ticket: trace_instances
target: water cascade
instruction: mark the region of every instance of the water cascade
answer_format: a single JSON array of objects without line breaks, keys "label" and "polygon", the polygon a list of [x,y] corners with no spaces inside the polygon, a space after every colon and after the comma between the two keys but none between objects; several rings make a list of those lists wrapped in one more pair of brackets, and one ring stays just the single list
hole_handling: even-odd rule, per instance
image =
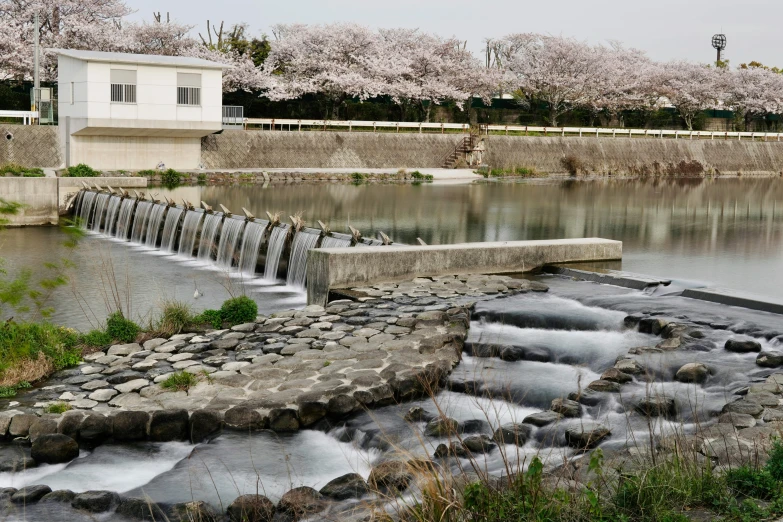
[{"label": "water cascade", "polygon": [[288,235],[288,226],[283,224],[279,226],[274,227],[271,233],[269,240],[266,258],[265,267],[264,278],[268,280],[276,280],[279,263],[285,244],[287,233]]},{"label": "water cascade", "polygon": [[121,197],[115,195],[110,198],[106,215],[104,228],[103,230],[105,234],[110,235],[112,234],[119,210],[122,199]]},{"label": "water cascade", "polygon": [[96,208],[95,212],[91,226],[91,230],[96,232],[100,232],[104,214],[109,200],[111,195],[105,193],[101,193],[97,195],[96,205],[95,203]]},{"label": "water cascade", "polygon": [[122,201],[117,222],[117,227],[115,237],[126,240],[130,239],[130,234],[131,232],[130,227],[133,216],[133,211],[136,203],[136,199],[127,198]]},{"label": "water cascade", "polygon": [[183,222],[178,251],[178,254],[183,255],[192,256],[194,249],[197,235],[202,218],[205,214],[200,212],[192,211],[187,211]]},{"label": "water cascade", "polygon": [[236,251],[238,242],[245,224],[243,220],[228,217],[224,220],[219,242],[216,262],[219,267],[225,269],[231,268]]},{"label": "water cascade", "polygon": [[140,201],[137,206],[130,240],[135,243],[141,243],[145,232],[149,216],[153,206],[153,203],[146,201]]},{"label": "water cascade", "polygon": [[214,213],[212,214],[206,214],[206,216],[202,228],[198,252],[197,256],[199,260],[210,260],[211,258],[216,236],[222,222],[223,217],[223,213]]},{"label": "water cascade", "polygon": [[344,238],[332,236],[325,236],[319,248],[345,248],[350,247],[351,243],[350,238]]},{"label": "water cascade", "polygon": [[268,225],[268,221],[263,220],[257,221],[249,221],[246,226],[244,231],[238,267],[241,272],[251,276],[255,274],[260,246],[263,240],[265,230]]},{"label": "water cascade", "polygon": [[161,248],[164,252],[173,253],[177,236],[177,230],[183,211],[183,209],[176,207],[169,207],[165,222],[161,239]]},{"label": "water cascade", "polygon": [[316,231],[311,232],[303,230],[296,234],[294,239],[288,267],[287,280],[287,285],[303,288],[305,283],[307,262],[307,252],[315,247],[320,236]]},{"label": "water cascade", "polygon": [[79,217],[81,222],[81,226],[86,228],[89,224],[89,220],[93,206],[95,200],[97,195],[95,192],[86,192],[83,197],[81,203],[79,211]]},{"label": "water cascade", "polygon": [[155,204],[152,209],[149,215],[146,236],[145,245],[153,248],[157,246],[157,241],[161,223],[167,206],[163,204]]}]

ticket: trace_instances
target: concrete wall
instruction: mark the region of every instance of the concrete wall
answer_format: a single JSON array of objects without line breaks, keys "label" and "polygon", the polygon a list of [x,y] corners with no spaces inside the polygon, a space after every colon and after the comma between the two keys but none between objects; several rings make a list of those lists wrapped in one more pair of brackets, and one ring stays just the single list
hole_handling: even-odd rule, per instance
[{"label": "concrete wall", "polygon": [[26,167],[57,168],[63,163],[57,136],[57,126],[47,126],[0,124],[0,165],[8,163],[15,163]]},{"label": "concrete wall", "polygon": [[582,239],[473,243],[450,245],[360,248],[318,249],[308,251],[307,267],[308,303],[325,305],[330,289],[362,286],[385,282],[403,281],[422,276],[473,274],[511,273],[527,271],[548,264],[573,262],[615,260],[622,259],[622,242],[595,238]]},{"label": "concrete wall", "polygon": [[633,138],[608,138],[488,136],[486,162],[493,167],[533,167],[544,173],[566,173],[561,161],[563,157],[572,156],[581,162],[589,173],[600,174],[699,174],[699,168],[694,162],[698,162],[704,172],[715,171],[719,173],[776,174],[783,171],[783,142],[769,142],[726,140],[708,140]]},{"label": "concrete wall", "polygon": [[60,216],[66,214],[75,200],[77,193],[83,188],[82,181],[92,187],[98,185],[105,190],[108,187],[130,190],[135,189],[142,193],[147,186],[149,180],[145,177],[106,177],[94,178],[72,177],[66,177],[62,178],[58,178],[58,212]]},{"label": "concrete wall", "polygon": [[463,135],[445,134],[404,134],[357,132],[291,132],[227,130],[220,134],[208,136],[202,139],[202,160],[208,169],[277,168],[434,168],[441,167],[447,154],[453,150]]},{"label": "concrete wall", "polygon": [[57,224],[59,218],[58,209],[58,178],[14,178],[0,177],[0,197],[7,201],[20,203],[24,205],[19,214],[12,216],[5,216],[12,226],[39,225],[50,225]]},{"label": "concrete wall", "polygon": [[201,160],[201,139],[197,137],[149,137],[127,136],[70,136],[70,165],[84,163],[98,170],[134,170],[155,169],[159,162],[163,162],[167,168],[182,169],[197,169]]}]

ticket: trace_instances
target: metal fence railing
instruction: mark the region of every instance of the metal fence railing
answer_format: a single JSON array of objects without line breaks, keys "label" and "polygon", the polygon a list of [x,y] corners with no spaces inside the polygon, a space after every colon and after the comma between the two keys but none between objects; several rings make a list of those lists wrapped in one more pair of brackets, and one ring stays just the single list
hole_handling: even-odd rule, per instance
[{"label": "metal fence railing", "polygon": [[224,128],[243,128],[245,124],[245,120],[243,116],[243,106],[222,106],[222,124]]},{"label": "metal fence railing", "polygon": [[[692,139],[747,139],[769,141],[782,141],[783,133],[702,131],[654,129],[602,128],[556,127],[509,125],[479,125],[481,135],[511,135],[577,137],[649,138]],[[356,131],[389,132],[449,132],[470,133],[471,124],[449,123],[398,122],[381,121],[313,120],[280,119],[274,118],[244,118],[244,128],[255,127],[264,130],[297,131],[320,131],[344,129],[350,132]]]},{"label": "metal fence railing", "polygon": [[28,125],[32,123],[32,120],[39,118],[39,111],[22,111],[4,110],[0,110],[0,118],[10,118],[15,119],[17,118],[22,119],[22,125]]}]

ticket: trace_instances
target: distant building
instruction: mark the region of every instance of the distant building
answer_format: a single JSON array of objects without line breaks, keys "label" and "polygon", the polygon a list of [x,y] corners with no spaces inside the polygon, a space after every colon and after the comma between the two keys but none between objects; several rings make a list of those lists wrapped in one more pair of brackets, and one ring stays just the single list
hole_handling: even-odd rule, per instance
[{"label": "distant building", "polygon": [[66,166],[84,163],[101,170],[136,169],[153,169],[162,162],[167,168],[196,169],[200,162],[201,138],[221,130],[222,104],[222,71],[227,65],[195,58],[59,49],[50,49],[58,55],[59,113],[59,133]]}]

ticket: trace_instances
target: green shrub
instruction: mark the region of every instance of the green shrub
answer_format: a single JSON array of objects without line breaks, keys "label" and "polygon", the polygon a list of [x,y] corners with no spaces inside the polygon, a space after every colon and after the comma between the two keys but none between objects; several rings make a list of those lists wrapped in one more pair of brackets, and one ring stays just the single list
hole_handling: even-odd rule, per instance
[{"label": "green shrub", "polygon": [[207,179],[207,177],[206,173],[199,173],[197,176],[197,181],[199,184],[203,184],[206,183]]},{"label": "green shrub", "polygon": [[68,167],[63,175],[65,177],[96,177],[100,176],[101,172],[93,169],[89,166],[85,164],[81,163],[80,164],[73,166]]},{"label": "green shrub", "polygon": [[182,174],[171,168],[161,173],[161,184],[168,188],[173,188],[180,185],[181,183]]},{"label": "green shrub", "polygon": [[193,317],[192,311],[190,306],[184,302],[172,300],[168,300],[163,302],[160,326],[161,332],[170,335],[178,334],[189,324],[191,324]]},{"label": "green shrub", "polygon": [[234,325],[251,322],[255,321],[258,313],[257,305],[253,300],[246,296],[237,297],[229,299],[223,303],[220,311],[222,321]]},{"label": "green shrub", "polygon": [[67,411],[71,410],[71,405],[67,403],[63,402],[54,403],[47,405],[44,409],[44,413],[55,414],[61,414]]},{"label": "green shrub", "polygon": [[171,390],[178,391],[188,391],[190,387],[194,386],[197,382],[197,377],[190,373],[184,371],[180,371],[170,375],[170,376],[161,383],[161,387]]},{"label": "green shrub", "polygon": [[728,486],[734,493],[763,500],[769,500],[773,498],[780,489],[780,485],[767,469],[754,469],[749,466],[743,466],[738,468],[727,471],[725,477]]},{"label": "green shrub", "polygon": [[52,357],[52,362],[56,371],[78,365],[82,359],[80,350],[76,349],[69,349],[61,352]]},{"label": "green shrub", "polygon": [[83,344],[90,347],[101,348],[110,345],[113,340],[109,334],[102,330],[94,329],[87,333],[82,335],[80,341]]},{"label": "green shrub", "polygon": [[360,182],[366,180],[367,176],[364,174],[359,172],[355,172],[351,174],[351,179],[355,182]]},{"label": "green shrub", "polygon": [[18,164],[10,163],[0,167],[0,175],[9,175],[19,177],[43,177],[44,173],[42,169],[38,168],[30,168],[24,167]]},{"label": "green shrub", "polygon": [[198,315],[192,318],[192,324],[201,325],[207,324],[208,325],[215,329],[220,329],[223,323],[221,311],[217,310],[207,309],[202,312]]},{"label": "green shrub", "polygon": [[423,174],[419,171],[415,171],[411,173],[411,177],[413,180],[420,181],[432,181],[434,178],[434,176],[430,174]]},{"label": "green shrub", "polygon": [[769,453],[768,461],[765,467],[773,478],[778,481],[783,481],[783,443],[778,439],[773,440],[773,446]]},{"label": "green shrub", "polygon": [[[45,323],[26,323],[6,322],[0,330],[0,376],[7,369],[26,360],[36,361],[42,353],[45,357],[47,362],[52,362],[55,367],[61,368],[73,365],[73,361],[77,356],[71,353],[78,343],[79,337],[78,333],[73,330]],[[39,378],[46,375],[35,375]]]},{"label": "green shrub", "polygon": [[30,178],[45,177],[45,175],[41,169],[30,169],[22,174],[23,177]]},{"label": "green shrub", "polygon": [[0,386],[0,398],[11,398],[16,396],[18,390],[31,388],[32,386],[29,382],[25,381],[20,382],[9,386]]},{"label": "green shrub", "polygon": [[130,320],[125,318],[121,312],[118,311],[111,314],[107,320],[107,324],[106,333],[114,340],[126,343],[132,343],[142,329],[137,324]]}]

